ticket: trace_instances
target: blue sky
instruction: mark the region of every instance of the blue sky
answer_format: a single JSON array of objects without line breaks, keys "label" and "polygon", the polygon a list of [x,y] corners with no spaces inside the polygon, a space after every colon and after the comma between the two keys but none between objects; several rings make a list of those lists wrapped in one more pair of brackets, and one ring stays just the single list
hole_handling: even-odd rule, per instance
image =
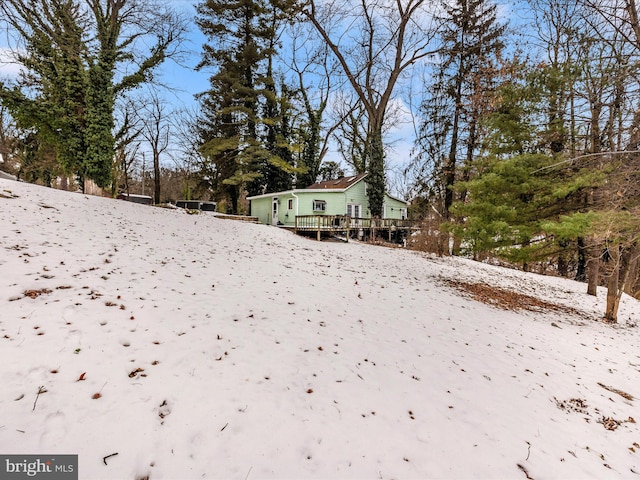
[{"label": "blue sky", "polygon": [[[174,89],[177,97],[176,106],[183,102],[187,106],[195,105],[194,95],[207,90],[209,86],[208,81],[211,72],[203,71],[195,71],[195,67],[201,60],[202,46],[207,40],[195,23],[195,2],[182,0],[173,2],[175,8],[181,11],[191,19],[188,40],[184,46],[186,52],[184,60],[180,65],[173,61],[166,62],[160,69],[161,79]],[[167,94],[166,98],[170,98],[174,94]]]}]

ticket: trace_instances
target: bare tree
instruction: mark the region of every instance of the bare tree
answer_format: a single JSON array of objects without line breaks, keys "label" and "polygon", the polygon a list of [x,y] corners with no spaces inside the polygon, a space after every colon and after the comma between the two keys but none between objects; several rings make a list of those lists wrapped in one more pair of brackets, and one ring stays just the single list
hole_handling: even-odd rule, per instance
[{"label": "bare tree", "polygon": [[437,51],[432,44],[435,33],[427,7],[432,4],[424,0],[363,0],[359,2],[341,1],[322,3],[312,0],[302,2],[301,13],[311,23],[338,61],[349,85],[357,95],[367,114],[367,147],[369,194],[371,212],[374,217],[381,217],[385,186],[383,131],[388,107],[395,89],[401,78],[415,63]]},{"label": "bare tree", "polygon": [[[343,119],[332,120],[328,126],[322,126],[326,121],[330,98],[334,89],[333,81],[336,71],[336,65],[330,61],[328,48],[325,44],[319,45],[313,43],[308,37],[308,33],[296,26],[292,33],[292,56],[290,68],[297,78],[297,95],[302,103],[300,118],[298,122],[301,147],[298,167],[302,167],[302,172],[297,175],[296,186],[301,189],[316,182],[321,171],[323,159],[329,149],[328,145],[332,134],[339,126]],[[316,82],[310,82],[310,78]]]},{"label": "bare tree", "polygon": [[167,106],[166,101],[159,97],[157,92],[152,92],[150,97],[144,104],[140,112],[142,119],[141,135],[147,142],[151,150],[153,166],[154,190],[154,203],[160,203],[161,199],[161,184],[160,179],[161,175],[160,160],[161,155],[166,152],[170,144],[171,123],[169,121],[170,114],[167,111]]}]

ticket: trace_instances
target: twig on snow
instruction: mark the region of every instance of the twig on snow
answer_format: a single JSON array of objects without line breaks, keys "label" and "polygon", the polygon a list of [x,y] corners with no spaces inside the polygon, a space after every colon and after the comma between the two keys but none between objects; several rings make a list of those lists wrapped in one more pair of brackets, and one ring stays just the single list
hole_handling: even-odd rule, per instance
[{"label": "twig on snow", "polygon": [[44,386],[40,386],[38,390],[37,395],[34,402],[32,412],[35,411],[36,405],[38,399],[40,394],[48,392]]},{"label": "twig on snow", "polygon": [[524,473],[527,479],[528,480],[533,480],[532,476],[531,478],[526,468],[520,464],[517,464],[518,468]]},{"label": "twig on snow", "polygon": [[114,456],[118,455],[118,452],[111,454],[104,457],[103,456],[103,461],[106,466],[107,464],[106,459]]},{"label": "twig on snow", "polygon": [[249,470],[244,480],[247,480],[250,474],[253,467],[251,466],[249,469]]}]

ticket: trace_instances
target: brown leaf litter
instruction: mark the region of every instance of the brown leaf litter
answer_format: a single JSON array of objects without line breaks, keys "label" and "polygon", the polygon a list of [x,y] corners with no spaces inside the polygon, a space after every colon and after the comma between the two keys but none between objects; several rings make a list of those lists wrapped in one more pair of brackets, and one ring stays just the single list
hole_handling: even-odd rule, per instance
[{"label": "brown leaf litter", "polygon": [[469,296],[475,300],[504,310],[510,310],[514,311],[521,310],[536,312],[550,311],[575,315],[584,315],[582,312],[570,307],[549,302],[539,299],[539,298],[494,286],[483,284],[466,282],[449,279],[444,279],[445,283],[449,286],[454,288],[464,294]]}]

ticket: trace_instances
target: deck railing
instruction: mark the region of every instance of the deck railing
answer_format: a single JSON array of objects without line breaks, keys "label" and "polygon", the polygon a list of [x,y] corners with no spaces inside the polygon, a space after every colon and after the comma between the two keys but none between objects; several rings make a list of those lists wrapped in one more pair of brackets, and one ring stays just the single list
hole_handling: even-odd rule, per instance
[{"label": "deck railing", "polygon": [[304,215],[295,217],[295,232],[317,232],[317,239],[320,241],[322,233],[333,233],[344,232],[348,240],[351,231],[356,230],[368,231],[370,237],[374,237],[376,230],[388,232],[390,237],[393,231],[415,229],[416,225],[414,221],[403,219],[397,219],[385,218],[381,219],[361,218],[356,218],[344,215]]}]

